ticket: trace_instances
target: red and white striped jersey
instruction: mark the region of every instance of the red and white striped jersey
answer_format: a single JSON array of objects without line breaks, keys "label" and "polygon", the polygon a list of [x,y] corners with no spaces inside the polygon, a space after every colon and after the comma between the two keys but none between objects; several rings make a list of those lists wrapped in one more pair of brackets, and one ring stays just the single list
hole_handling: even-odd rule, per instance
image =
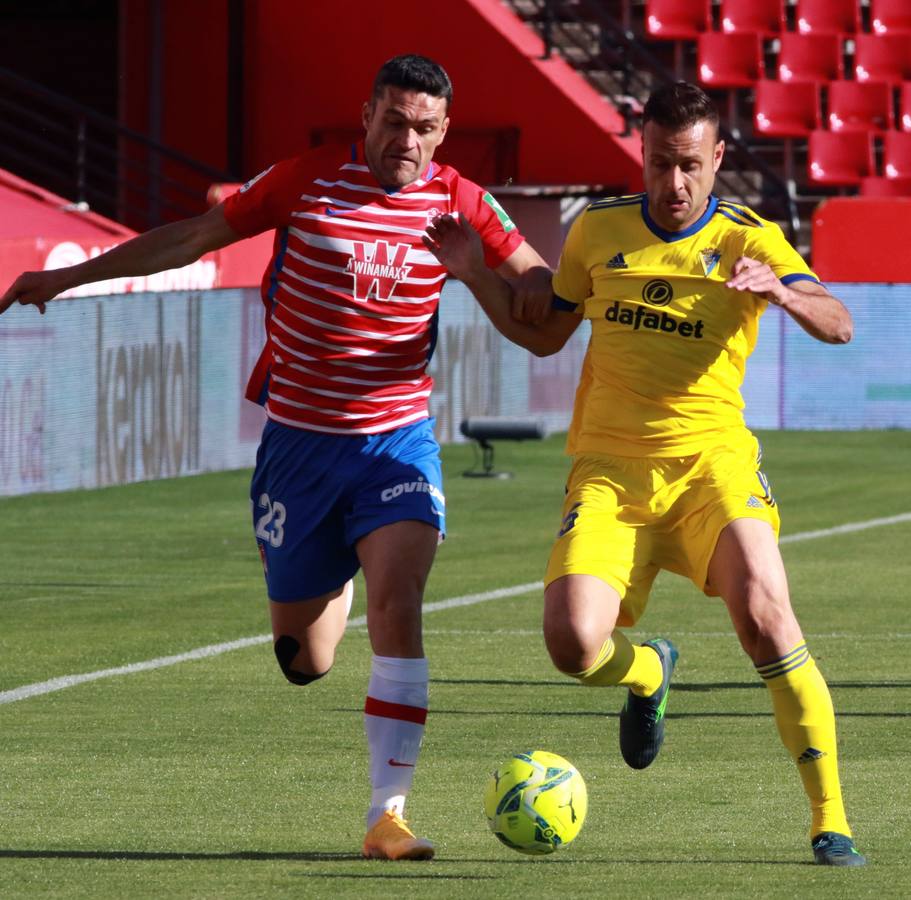
[{"label": "red and white striped jersey", "polygon": [[362,143],[340,156],[338,148],[325,148],[272,166],[223,203],[227,223],[243,237],[276,228],[273,256],[262,282],[262,295],[266,310],[267,343],[247,386],[247,398],[265,404],[269,418],[290,426],[329,433],[363,434],[387,431],[427,417],[432,380],[427,371],[436,336],[437,306],[447,270],[422,245],[421,237],[430,221],[441,213],[464,215],[482,236],[487,264],[494,268],[506,260],[524,240],[507,215],[489,194],[448,166],[431,163],[422,178],[394,192],[380,186],[364,162]]}]

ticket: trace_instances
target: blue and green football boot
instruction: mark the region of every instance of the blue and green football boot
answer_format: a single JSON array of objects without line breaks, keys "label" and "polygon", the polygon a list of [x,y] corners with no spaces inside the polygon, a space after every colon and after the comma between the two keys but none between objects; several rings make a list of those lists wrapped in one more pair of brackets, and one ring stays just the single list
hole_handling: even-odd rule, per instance
[{"label": "blue and green football boot", "polygon": [[661,661],[663,676],[660,688],[651,697],[642,697],[629,690],[626,702],[620,714],[619,736],[621,753],[626,763],[633,769],[643,769],[649,766],[657,756],[664,740],[665,724],[665,714],[671,678],[678,656],[677,648],[667,639],[659,638],[644,642],[643,646],[651,647],[658,655]]},{"label": "blue and green football boot", "polygon": [[866,864],[866,858],[857,850],[851,837],[837,832],[823,831],[811,840],[815,863],[819,865],[840,866],[862,866]]}]

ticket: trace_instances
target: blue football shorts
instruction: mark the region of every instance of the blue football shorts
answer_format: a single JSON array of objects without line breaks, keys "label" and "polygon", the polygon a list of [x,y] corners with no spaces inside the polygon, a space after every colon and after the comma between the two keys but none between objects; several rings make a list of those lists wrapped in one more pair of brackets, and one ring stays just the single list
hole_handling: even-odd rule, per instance
[{"label": "blue football shorts", "polygon": [[296,429],[269,420],[264,428],[251,485],[252,517],[270,599],[281,602],[318,597],[343,586],[360,569],[355,547],[358,540],[381,526],[404,520],[422,520],[445,534],[445,508],[439,446],[433,434],[433,419],[426,419],[388,432],[370,435],[339,435]]}]

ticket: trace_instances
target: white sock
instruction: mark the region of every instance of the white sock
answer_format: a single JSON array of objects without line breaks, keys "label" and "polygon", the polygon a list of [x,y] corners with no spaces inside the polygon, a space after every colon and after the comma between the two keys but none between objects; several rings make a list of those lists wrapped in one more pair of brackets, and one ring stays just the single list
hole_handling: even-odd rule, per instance
[{"label": "white sock", "polygon": [[374,656],[365,707],[365,727],[370,753],[371,805],[367,815],[368,829],[387,809],[403,815],[405,797],[410,789],[423,735],[428,703],[428,664],[426,658],[398,658]]}]

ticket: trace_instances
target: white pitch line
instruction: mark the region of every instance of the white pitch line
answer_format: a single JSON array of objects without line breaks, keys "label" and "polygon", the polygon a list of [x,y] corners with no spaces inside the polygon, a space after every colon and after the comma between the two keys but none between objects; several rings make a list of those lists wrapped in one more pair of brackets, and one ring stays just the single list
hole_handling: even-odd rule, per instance
[{"label": "white pitch line", "polygon": [[905,513],[892,516],[868,520],[863,522],[849,523],[829,528],[786,535],[780,539],[780,543],[788,543],[865,530],[872,528],[895,524],[911,521],[911,513]]},{"label": "white pitch line", "polygon": [[[138,673],[171,666],[185,662],[213,657],[232,651],[271,642],[272,634],[262,634],[232,641],[200,647],[184,653],[161,657],[117,667],[87,673],[63,676],[39,683],[35,683],[0,692],[0,705],[14,702],[54,692],[104,678]],[[423,605],[424,613],[470,605],[532,592],[543,588],[542,581],[452,598]],[[358,616],[348,621],[347,628],[358,628],[366,625],[366,616]]]},{"label": "white pitch line", "polygon": [[[93,672],[64,676],[0,692],[0,705],[6,704],[50,693],[100,679],[148,671],[190,661],[214,657],[232,651],[266,643],[272,640],[272,634],[263,634],[231,641],[205,646],[187,652]],[[542,590],[543,582],[538,581],[520,585],[456,597],[423,605],[424,614],[511,597]],[[780,543],[789,543],[853,532],[911,521],[911,512],[898,515],[787,535],[780,539]],[[359,616],[348,621],[347,628],[358,628],[366,625],[366,616]]]},{"label": "white pitch line", "polygon": [[187,661],[205,658],[263,643],[271,637],[268,635],[260,635],[202,647],[185,653],[152,659],[132,664],[81,674],[62,676],[50,680],[0,692],[0,704],[9,703],[61,690],[99,679],[142,672],[173,665]]}]

